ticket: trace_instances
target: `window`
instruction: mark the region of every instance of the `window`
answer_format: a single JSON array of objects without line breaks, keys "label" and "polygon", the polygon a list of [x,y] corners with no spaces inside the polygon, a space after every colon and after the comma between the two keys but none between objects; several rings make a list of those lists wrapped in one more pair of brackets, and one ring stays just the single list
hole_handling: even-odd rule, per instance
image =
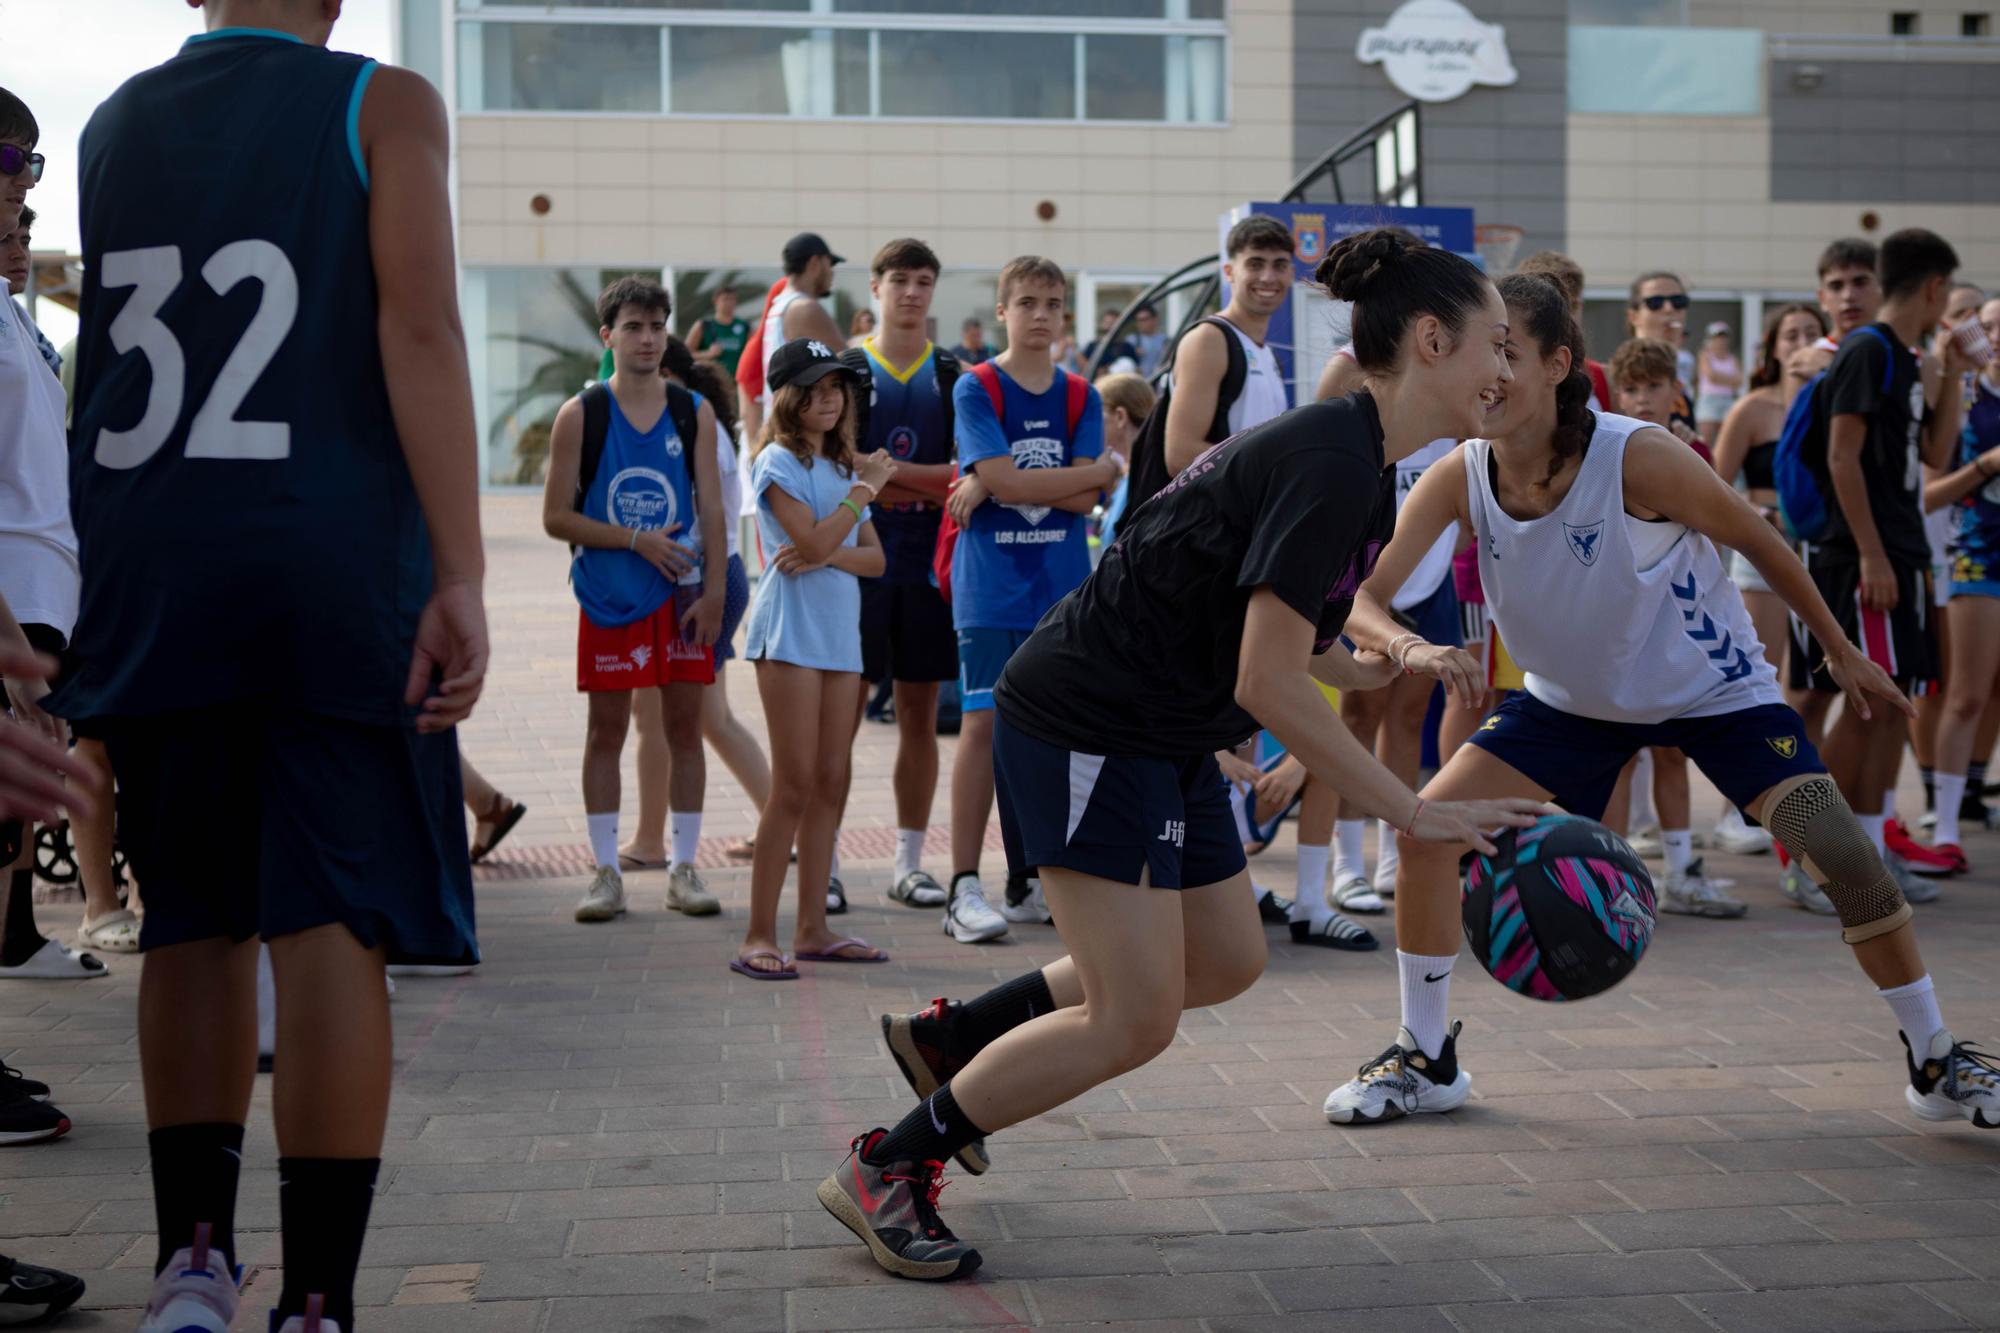
[{"label": "window", "polygon": [[886,76],[881,81],[880,113],[887,116],[1074,119],[1076,41],[1068,34],[883,31],[879,35],[880,66]]},{"label": "window", "polygon": [[1963,13],[1960,20],[1960,35],[1964,37],[1985,37],[1991,34],[1991,16],[1986,13]]},{"label": "window", "polygon": [[1893,36],[1910,36],[1917,35],[1919,31],[1919,15],[1912,11],[1896,11],[1890,15],[1890,31]]},{"label": "window", "polygon": [[1764,33],[1755,29],[1673,29],[1587,26],[1568,29],[1568,109],[1573,113],[1726,116],[1758,115],[1763,111]]},{"label": "window", "polygon": [[508,109],[550,111],[658,111],[661,104],[659,29],[650,26],[489,23],[463,25],[461,41],[476,53],[472,59],[461,59],[462,98],[467,109]]},{"label": "window", "polygon": [[[811,30],[784,28],[732,28],[689,26],[669,29],[670,72],[668,108],[672,112],[699,114],[776,114],[796,116],[824,116],[833,112],[835,65],[831,44],[817,40]],[[864,105],[867,93],[864,65],[860,90]]]},{"label": "window", "polygon": [[1688,21],[1687,0],[1568,0],[1569,22],[1573,25],[1631,27],[1684,27]]}]

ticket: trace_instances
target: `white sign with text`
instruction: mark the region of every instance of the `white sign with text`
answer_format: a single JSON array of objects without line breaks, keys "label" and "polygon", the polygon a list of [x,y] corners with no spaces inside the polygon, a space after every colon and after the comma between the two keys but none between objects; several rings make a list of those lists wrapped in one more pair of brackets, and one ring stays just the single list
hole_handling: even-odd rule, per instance
[{"label": "white sign with text", "polygon": [[1507,51],[1503,26],[1481,22],[1457,0],[1408,0],[1391,13],[1384,27],[1364,29],[1357,44],[1357,58],[1363,64],[1381,63],[1391,82],[1406,95],[1423,101],[1444,102],[1464,95],[1474,85],[1506,86],[1515,83],[1518,76]]}]

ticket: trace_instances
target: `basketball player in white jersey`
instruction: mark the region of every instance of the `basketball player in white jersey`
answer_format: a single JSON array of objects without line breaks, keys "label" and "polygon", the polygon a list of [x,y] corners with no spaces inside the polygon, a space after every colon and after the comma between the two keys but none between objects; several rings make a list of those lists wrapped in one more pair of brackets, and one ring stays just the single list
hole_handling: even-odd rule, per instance
[{"label": "basketball player in white jersey", "polygon": [[[1265,339],[1272,316],[1282,307],[1295,280],[1293,239],[1287,226],[1266,214],[1236,222],[1225,241],[1225,278],[1232,288],[1229,302],[1218,317],[1228,328],[1207,320],[1192,327],[1178,342],[1172,364],[1172,394],[1166,428],[1165,453],[1168,475],[1177,475],[1211,445],[1282,414],[1289,406],[1281,369]],[[1241,350],[1247,369],[1240,389],[1227,404],[1220,400],[1230,356],[1224,339],[1233,335]],[[1213,430],[1220,412],[1226,411],[1226,431],[1219,437]]]},{"label": "basketball player in white jersey", "polygon": [[[845,340],[823,300],[832,293],[834,268],[843,261],[817,233],[806,232],[791,238],[782,250],[787,286],[767,303],[762,330],[762,360],[767,372],[773,355],[785,342],[801,338],[814,338],[836,353],[844,349]],[[768,387],[763,400],[769,403]]]},{"label": "basketball player in white jersey", "polygon": [[[1527,687],[1507,699],[1425,790],[1425,798],[1551,797],[1576,814],[1599,817],[1621,767],[1643,746],[1676,746],[1808,868],[1840,913],[1844,939],[1893,1012],[1909,1052],[1907,1102],[1918,1117],[2000,1127],[2000,1069],[1946,1030],[1916,943],[1910,908],[1783,699],[1737,589],[1726,579],[1714,542],[1743,553],[1829,652],[1825,667],[1860,714],[1910,706],[1886,673],[1846,639],[1809,574],[1766,521],[1672,434],[1630,418],[1590,413],[1580,334],[1560,291],[1544,278],[1519,274],[1500,283],[1510,330],[1507,349],[1515,375],[1487,420],[1493,438],[1470,440],[1420,481],[1347,626],[1354,643],[1403,663],[1427,646],[1382,609],[1440,532],[1456,519],[1474,535],[1489,610],[1526,673]],[[1404,841],[1396,904],[1404,1023],[1396,1042],[1326,1100],[1328,1120],[1346,1123],[1459,1107],[1471,1092],[1446,1023],[1449,985],[1460,933],[1455,848]],[[1472,685],[1477,670],[1469,656],[1446,671]]]}]

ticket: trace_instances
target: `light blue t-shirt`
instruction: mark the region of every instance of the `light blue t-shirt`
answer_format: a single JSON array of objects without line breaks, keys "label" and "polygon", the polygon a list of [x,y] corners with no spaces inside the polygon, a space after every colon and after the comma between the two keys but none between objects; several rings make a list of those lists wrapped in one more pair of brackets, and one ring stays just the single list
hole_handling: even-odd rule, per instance
[{"label": "light blue t-shirt", "polygon": [[[961,530],[953,558],[952,601],[955,628],[1033,629],[1047,610],[1082,583],[1091,570],[1083,515],[1045,505],[1005,505],[988,497]],[[1010,456],[1016,469],[1056,468],[1099,457],[1104,445],[1102,400],[1094,387],[1086,387],[1084,405],[1072,437],[1069,427],[1067,372],[1058,371],[1046,392],[1032,395],[997,366],[1005,412],[996,417],[989,392],[974,373],[963,374],[954,386],[955,433],[961,469],[971,472],[981,460]]]},{"label": "light blue t-shirt", "polygon": [[[750,476],[765,567],[748,614],[744,656],[748,661],[766,658],[821,670],[858,672],[862,669],[859,579],[855,575],[828,567],[793,576],[779,572],[774,563],[779,549],[791,541],[771,507],[768,491],[773,487],[810,508],[815,523],[830,516],[855,486],[852,476],[841,473],[829,459],[816,456],[808,467],[784,444],[773,442],[758,452]],[[858,523],[844,538],[843,547],[858,545]]]}]

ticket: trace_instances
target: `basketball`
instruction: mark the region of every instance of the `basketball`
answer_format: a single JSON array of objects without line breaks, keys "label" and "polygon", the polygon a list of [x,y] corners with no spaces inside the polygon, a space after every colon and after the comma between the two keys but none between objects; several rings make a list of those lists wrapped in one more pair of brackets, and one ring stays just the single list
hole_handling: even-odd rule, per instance
[{"label": "basketball", "polygon": [[1654,886],[1641,859],[1622,838],[1593,820],[1572,815],[1550,815],[1523,829],[1507,829],[1495,838],[1495,854],[1473,854],[1466,869],[1462,901],[1464,933],[1476,958],[1502,985],[1531,998],[1548,1001],[1583,999],[1611,988],[1635,969],[1650,942],[1656,918]]}]

